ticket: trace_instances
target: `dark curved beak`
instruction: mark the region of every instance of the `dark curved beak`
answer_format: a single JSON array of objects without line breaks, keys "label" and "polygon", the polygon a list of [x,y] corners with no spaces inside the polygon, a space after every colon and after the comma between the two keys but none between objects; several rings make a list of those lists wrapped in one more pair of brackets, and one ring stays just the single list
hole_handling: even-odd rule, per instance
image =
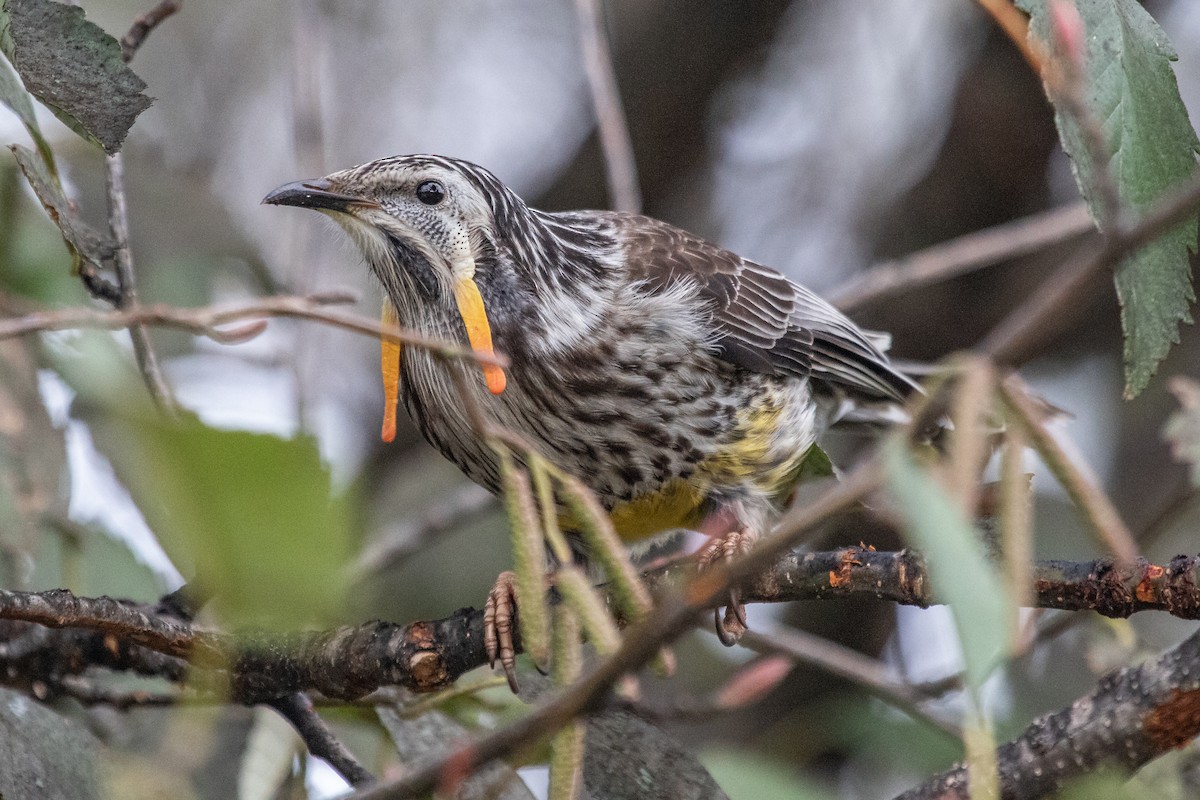
[{"label": "dark curved beak", "polygon": [[292,182],[279,187],[268,194],[261,202],[265,204],[284,205],[321,210],[345,212],[349,206],[377,206],[374,201],[359,197],[339,193],[331,190],[331,185],[327,179],[321,178],[311,180]]}]

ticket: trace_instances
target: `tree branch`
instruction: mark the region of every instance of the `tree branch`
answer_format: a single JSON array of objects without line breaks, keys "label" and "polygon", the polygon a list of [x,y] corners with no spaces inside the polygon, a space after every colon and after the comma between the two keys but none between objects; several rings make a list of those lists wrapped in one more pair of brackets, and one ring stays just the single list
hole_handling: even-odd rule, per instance
[{"label": "tree branch", "polygon": [[[87,634],[73,629],[66,638],[45,637],[19,649],[14,640],[0,643],[0,665],[27,661],[35,651],[43,654],[69,646],[77,667],[82,656],[104,646],[133,645],[228,673],[232,701],[250,704],[313,689],[330,698],[355,700],[382,686],[399,685],[422,693],[444,689],[466,672],[488,662],[483,646],[483,612],[464,608],[445,618],[402,625],[380,621],[322,631],[220,633],[153,612],[153,608],[107,598],[80,598],[62,589],[39,593],[0,591],[0,619],[34,622],[48,627],[92,629],[97,642],[85,647],[81,641]],[[1109,558],[1089,562],[1041,561],[1034,568],[1034,592],[1038,607],[1090,611],[1121,619],[1139,611],[1158,610],[1186,619],[1200,619],[1200,557],[1179,556],[1164,566],[1141,561],[1121,569]],[[789,552],[743,585],[746,602],[775,603],[843,597],[869,597],[923,608],[936,603],[923,560],[911,551],[884,552],[854,547],[824,552]],[[660,591],[696,575],[695,565],[689,561],[649,573],[647,583]],[[128,669],[133,657],[127,653],[121,660],[108,658],[98,665]],[[184,680],[181,660],[166,661],[172,680]]]},{"label": "tree branch", "polygon": [[[1037,719],[1017,738],[998,749],[1001,795],[1004,800],[1034,800],[1056,794],[1073,778],[1105,767],[1130,773],[1156,757],[1190,742],[1200,733],[1200,632],[1195,633],[1176,648],[1137,667],[1127,667],[1104,678],[1093,691],[1069,707]],[[966,768],[960,765],[899,796],[896,800],[970,800]]]},{"label": "tree branch", "polygon": [[1086,205],[1079,202],[964,235],[897,259],[879,263],[834,289],[827,298],[842,310],[849,312],[920,287],[966,274],[1035,252],[1054,244],[1064,242],[1094,230]]},{"label": "tree branch", "polygon": [[337,737],[315,710],[310,699],[304,693],[296,693],[270,701],[269,705],[291,723],[304,742],[310,753],[326,761],[335,769],[353,786],[366,785],[374,780],[374,776],[362,766],[350,751]]},{"label": "tree branch", "polygon": [[[113,311],[101,311],[83,307],[36,310],[16,318],[0,320],[0,339],[49,331],[80,329],[120,330],[136,323],[160,325],[184,330],[226,344],[240,343],[258,336],[266,327],[266,317],[284,317],[314,320],[353,332],[427,349],[441,358],[460,358],[507,367],[507,360],[502,357],[480,353],[456,344],[437,340],[359,315],[334,311],[326,308],[333,304],[350,302],[354,299],[343,292],[310,294],[305,296],[277,295],[242,304],[187,308],[159,304]],[[233,328],[222,328],[235,322],[247,323]]]},{"label": "tree branch", "polygon": [[162,0],[156,6],[136,18],[131,27],[120,42],[123,60],[129,63],[148,35],[161,23],[180,9],[181,4],[180,0]]}]

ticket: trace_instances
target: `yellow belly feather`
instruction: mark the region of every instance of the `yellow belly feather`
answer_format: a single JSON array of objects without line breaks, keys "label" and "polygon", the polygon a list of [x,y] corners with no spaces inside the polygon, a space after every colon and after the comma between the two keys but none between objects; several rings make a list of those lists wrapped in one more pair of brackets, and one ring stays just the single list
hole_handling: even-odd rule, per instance
[{"label": "yellow belly feather", "polygon": [[702,506],[713,488],[752,486],[781,501],[791,489],[799,475],[807,453],[802,447],[789,457],[780,459],[774,454],[777,448],[778,425],[781,409],[775,397],[766,395],[759,402],[739,414],[738,425],[731,442],[699,463],[690,479],[673,478],[654,491],[616,505],[610,512],[614,528],[624,542],[635,542],[673,529],[696,528],[702,521]]}]

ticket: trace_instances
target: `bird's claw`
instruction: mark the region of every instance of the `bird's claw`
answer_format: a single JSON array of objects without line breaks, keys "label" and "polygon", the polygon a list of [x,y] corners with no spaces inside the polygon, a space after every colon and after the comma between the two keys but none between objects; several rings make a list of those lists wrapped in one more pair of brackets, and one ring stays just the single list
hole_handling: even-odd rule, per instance
[{"label": "bird's claw", "polygon": [[[704,570],[710,568],[717,563],[728,562],[748,552],[758,536],[746,528],[712,540],[699,553],[699,569]],[[714,623],[718,639],[727,647],[736,645],[748,628],[748,623],[740,588],[735,586],[730,588],[728,597],[729,601],[723,616],[720,607],[714,611]]]},{"label": "bird's claw", "polygon": [[488,594],[484,611],[484,644],[490,666],[494,668],[498,659],[505,673],[510,689],[515,693],[519,691],[516,676],[516,665],[514,635],[514,620],[516,609],[515,574],[511,571],[501,572]]}]

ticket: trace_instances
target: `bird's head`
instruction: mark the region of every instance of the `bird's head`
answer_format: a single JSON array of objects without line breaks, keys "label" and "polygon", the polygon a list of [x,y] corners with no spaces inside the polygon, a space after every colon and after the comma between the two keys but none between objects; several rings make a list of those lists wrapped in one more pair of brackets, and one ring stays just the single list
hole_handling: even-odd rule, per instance
[{"label": "bird's head", "polygon": [[[472,348],[493,355],[492,327],[480,288],[481,282],[489,289],[506,277],[496,274],[510,268],[497,259],[497,242],[513,215],[525,212],[523,203],[486,170],[466,162],[438,156],[411,155],[383,159],[318,178],[285,184],[264,197],[263,203],[318,209],[335,220],[352,238],[386,291],[385,318],[395,307],[456,309]],[[500,367],[490,366],[483,369],[489,390],[498,395],[507,381]]]}]

